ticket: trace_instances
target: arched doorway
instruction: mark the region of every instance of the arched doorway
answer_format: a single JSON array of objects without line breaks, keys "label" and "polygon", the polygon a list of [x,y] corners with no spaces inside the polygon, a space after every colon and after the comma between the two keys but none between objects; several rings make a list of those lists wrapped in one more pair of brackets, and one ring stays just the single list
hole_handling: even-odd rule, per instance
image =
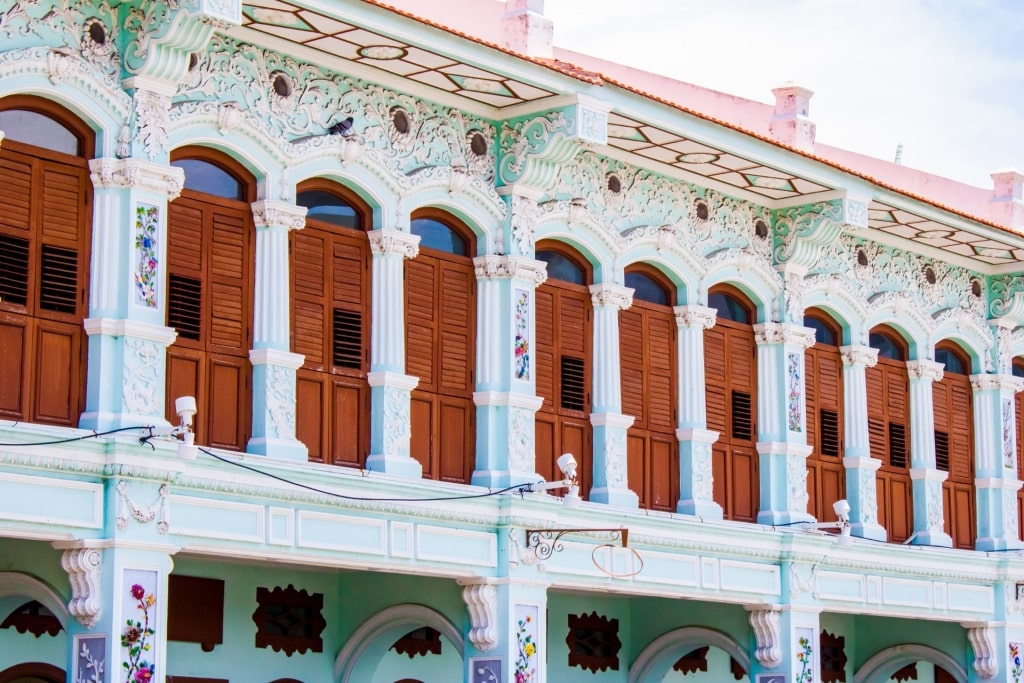
[{"label": "arched doorway", "polygon": [[749,654],[727,635],[718,631],[701,627],[685,627],[669,632],[652,641],[638,656],[629,670],[628,683],[683,683],[689,681],[724,683],[735,680],[747,680],[750,667]]},{"label": "arched doorway", "polygon": [[82,321],[87,317],[92,208],[92,189],[87,161],[94,155],[95,137],[85,123],[54,103],[34,97],[14,96],[0,100],[0,128],[6,135],[0,150],[0,289],[0,393],[0,418],[75,427],[85,406],[86,346]]},{"label": "arched doorway", "polygon": [[67,680],[65,672],[58,667],[48,664],[35,662],[16,665],[0,672],[0,683],[63,683]]},{"label": "arched doorway", "polygon": [[[892,647],[877,653],[866,661],[854,675],[852,683],[889,683],[893,681],[920,680],[931,680],[935,683],[967,683],[968,677],[965,669],[951,656],[928,646],[913,644]],[[921,674],[931,674],[928,679]]]}]

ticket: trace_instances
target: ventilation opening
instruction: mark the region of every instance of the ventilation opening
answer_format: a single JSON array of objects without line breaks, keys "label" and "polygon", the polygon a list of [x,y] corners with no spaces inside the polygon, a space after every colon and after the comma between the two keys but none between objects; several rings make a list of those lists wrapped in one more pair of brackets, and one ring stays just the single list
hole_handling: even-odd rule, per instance
[{"label": "ventilation opening", "polygon": [[178,332],[179,336],[185,339],[200,340],[201,322],[201,305],[202,287],[199,279],[170,274],[168,280],[168,324]]},{"label": "ventilation opening", "polygon": [[40,276],[39,304],[41,309],[63,313],[75,313],[77,309],[77,265],[78,253],[74,250],[47,245],[43,245]]},{"label": "ventilation opening", "polygon": [[582,359],[566,356],[562,356],[560,360],[561,392],[561,407],[565,409],[585,411],[585,365]]},{"label": "ventilation opening", "polygon": [[753,437],[751,405],[751,395],[744,392],[732,391],[732,438],[740,440],[750,441]]},{"label": "ventilation opening", "polygon": [[821,409],[819,422],[820,428],[821,454],[826,456],[839,457],[841,451],[839,429],[839,417],[836,411]]},{"label": "ventilation opening", "polygon": [[333,365],[337,367],[356,369],[362,369],[362,317],[361,312],[334,308],[333,313]]},{"label": "ventilation opening", "polygon": [[934,434],[935,442],[936,466],[938,470],[949,472],[950,466],[949,441],[949,435],[945,432],[935,430]]},{"label": "ventilation opening", "polygon": [[27,305],[29,242],[26,240],[0,234],[0,301],[23,306]]},{"label": "ventilation opening", "polygon": [[904,425],[901,424],[889,423],[889,462],[890,466],[898,468],[907,468],[906,436],[906,430]]}]

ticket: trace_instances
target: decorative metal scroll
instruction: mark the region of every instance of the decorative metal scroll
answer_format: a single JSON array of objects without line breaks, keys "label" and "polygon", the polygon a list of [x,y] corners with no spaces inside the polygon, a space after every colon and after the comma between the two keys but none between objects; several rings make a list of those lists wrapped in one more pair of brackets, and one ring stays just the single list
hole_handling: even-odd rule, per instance
[{"label": "decorative metal scroll", "polygon": [[571,528],[567,529],[526,529],[526,546],[528,550],[532,548],[537,559],[546,561],[553,553],[565,550],[560,540],[568,534],[578,533],[583,534],[606,534],[610,542],[621,541],[621,547],[628,548],[628,536],[629,530],[625,528]]}]

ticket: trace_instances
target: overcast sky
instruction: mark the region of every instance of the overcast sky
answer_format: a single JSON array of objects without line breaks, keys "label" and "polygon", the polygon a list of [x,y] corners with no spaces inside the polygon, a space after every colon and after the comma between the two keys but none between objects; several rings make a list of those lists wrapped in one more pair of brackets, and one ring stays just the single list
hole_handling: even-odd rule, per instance
[{"label": "overcast sky", "polygon": [[775,101],[770,89],[791,80],[816,92],[810,106],[819,141],[893,161],[898,143],[903,144],[903,164],[983,187],[991,187],[990,172],[1010,166],[1024,171],[1024,3],[1020,0],[545,0],[545,14],[554,20],[556,45],[609,59],[717,90],[768,103]]}]

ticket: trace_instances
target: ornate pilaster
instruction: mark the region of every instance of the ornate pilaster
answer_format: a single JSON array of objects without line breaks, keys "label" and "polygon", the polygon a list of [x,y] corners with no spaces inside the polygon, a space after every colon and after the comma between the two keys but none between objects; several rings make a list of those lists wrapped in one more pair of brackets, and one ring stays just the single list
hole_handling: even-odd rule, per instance
[{"label": "ornate pilaster", "polygon": [[819,615],[815,609],[792,606],[774,606],[759,605],[748,607],[749,619],[757,647],[750,671],[751,681],[765,674],[781,675],[783,680],[801,683],[820,680]]},{"label": "ornate pilaster", "polygon": [[619,333],[619,311],[631,307],[633,290],[622,286],[602,283],[590,286],[594,311],[594,345],[593,394],[591,422],[593,426],[594,460],[593,487],[589,496],[589,500],[627,507],[638,507],[638,497],[629,487],[627,479],[626,435],[635,418],[622,414]]},{"label": "ornate pilaster", "polygon": [[411,393],[420,379],[405,374],[404,260],[414,258],[418,253],[419,237],[406,232],[388,229],[378,229],[368,233],[372,255],[371,371],[368,378],[371,389],[371,451],[367,461],[367,469],[419,478],[422,474],[422,467],[410,454],[410,427]]},{"label": "ornate pilaster", "polygon": [[541,683],[550,680],[546,674],[546,665],[549,660],[547,625],[547,587],[541,583],[520,581],[512,578],[491,585],[474,580],[464,582],[463,598],[470,612],[471,627],[466,643],[464,658],[466,668],[463,680],[469,683],[491,683],[495,681],[506,681],[510,683],[520,680]]},{"label": "ornate pilaster", "polygon": [[477,282],[477,377],[474,397],[477,408],[477,461],[472,481],[477,485],[497,488],[540,479],[535,470],[534,453],[534,415],[543,400],[536,396],[534,295],[536,287],[546,279],[546,264],[523,257],[487,255],[474,259]]},{"label": "ornate pilaster", "polygon": [[804,351],[814,343],[814,330],[791,324],[766,323],[754,326],[758,357],[758,439],[757,448],[759,455],[761,509],[758,514],[759,524],[785,524],[814,520],[807,512],[806,459],[812,448],[806,444],[806,413]]},{"label": "ornate pilaster", "polygon": [[677,512],[713,519],[722,519],[723,510],[713,499],[713,485],[711,447],[718,438],[718,432],[707,430],[704,360],[704,331],[713,327],[716,321],[716,310],[695,304],[675,307],[677,328],[678,388],[679,417],[677,433],[680,451],[680,499],[677,504]]},{"label": "ornate pilaster", "polygon": [[89,366],[86,408],[79,425],[100,431],[124,426],[144,424],[164,424],[165,349],[176,339],[174,330],[164,326],[167,238],[167,203],[179,195],[185,178],[181,169],[145,161],[103,158],[90,161],[91,179],[94,187],[93,244],[91,252],[90,317],[83,322],[89,338]]},{"label": "ornate pilaster", "polygon": [[881,465],[881,459],[871,457],[868,424],[866,381],[866,368],[874,367],[877,362],[878,350],[869,346],[851,345],[840,348],[843,364],[844,415],[844,456],[843,460],[846,476],[846,497],[851,507],[850,518],[852,535],[882,541],[886,540],[886,531],[878,522],[876,473]]},{"label": "ornate pilaster", "polygon": [[1024,388],[1024,380],[1010,375],[972,375],[973,400],[978,535],[976,543],[977,550],[1002,550],[1024,547],[1019,538],[1017,506],[1017,491],[1021,486],[1016,468],[1017,439],[1014,394]]},{"label": "ornate pilaster", "polygon": [[911,436],[911,466],[910,475],[913,483],[914,531],[912,543],[916,544],[951,547],[952,539],[944,530],[944,518],[942,485],[949,473],[937,470],[935,455],[933,397],[932,384],[943,377],[943,365],[926,359],[907,362],[910,386]]}]

